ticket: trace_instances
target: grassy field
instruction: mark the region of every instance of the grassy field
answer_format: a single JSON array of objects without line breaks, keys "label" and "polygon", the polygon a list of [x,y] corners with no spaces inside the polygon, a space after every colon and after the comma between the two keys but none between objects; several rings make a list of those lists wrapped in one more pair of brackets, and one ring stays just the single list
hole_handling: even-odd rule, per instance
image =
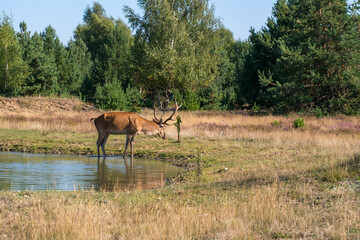
[{"label": "grassy field", "polygon": [[[300,116],[251,116],[237,112],[180,112],[183,124],[181,130],[182,142],[178,145],[176,127],[169,127],[166,132],[169,138],[165,140],[147,136],[135,136],[134,155],[165,159],[188,169],[186,173],[173,180],[174,184],[163,188],[141,191],[130,191],[20,192],[0,192],[0,239],[360,239],[360,118],[342,116],[322,118],[304,117],[305,127],[295,129],[292,122]],[[15,99],[1,99],[0,100],[0,149],[4,151],[19,151],[49,153],[95,154],[97,133],[89,119],[100,114],[98,110],[75,100],[35,98]],[[109,154],[120,155],[124,149],[125,136],[111,136],[106,147]],[[152,119],[152,111],[143,109],[142,116]]]}]

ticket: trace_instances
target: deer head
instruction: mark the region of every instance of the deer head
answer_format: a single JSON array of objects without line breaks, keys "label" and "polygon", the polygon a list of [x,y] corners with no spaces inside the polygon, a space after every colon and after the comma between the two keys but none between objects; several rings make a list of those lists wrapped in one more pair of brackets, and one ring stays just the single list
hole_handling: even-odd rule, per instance
[{"label": "deer head", "polygon": [[[173,108],[173,112],[170,117],[165,120],[162,118],[164,114],[160,117],[160,120],[156,115],[156,114],[159,110],[160,109],[155,106],[155,102],[154,105],[154,116],[153,120],[157,125],[158,123],[159,128],[159,132],[157,134],[164,139],[166,138],[165,131],[164,131],[166,127],[170,125],[168,122],[169,121],[175,121],[175,120],[171,118],[176,114],[177,110],[183,105],[181,103],[179,106],[175,100],[175,107]],[[165,112],[170,110],[165,110],[161,109],[161,111]]]}]

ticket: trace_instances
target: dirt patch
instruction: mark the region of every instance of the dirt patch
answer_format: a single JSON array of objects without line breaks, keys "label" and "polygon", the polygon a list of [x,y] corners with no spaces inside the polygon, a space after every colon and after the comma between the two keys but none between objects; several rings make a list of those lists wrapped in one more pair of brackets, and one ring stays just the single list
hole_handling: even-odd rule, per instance
[{"label": "dirt patch", "polygon": [[52,98],[44,97],[35,97],[13,98],[6,98],[0,97],[0,111],[4,113],[9,112],[42,112],[47,111],[52,112],[56,111],[77,112],[101,112],[94,105],[84,103],[77,99]]}]

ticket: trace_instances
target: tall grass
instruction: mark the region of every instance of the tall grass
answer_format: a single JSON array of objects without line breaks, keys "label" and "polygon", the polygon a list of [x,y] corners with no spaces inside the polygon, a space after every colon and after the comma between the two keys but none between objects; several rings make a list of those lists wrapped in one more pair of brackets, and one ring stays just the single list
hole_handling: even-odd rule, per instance
[{"label": "tall grass", "polygon": [[2,197],[0,203],[1,215],[8,217],[0,219],[1,226],[0,233],[3,239],[193,239],[276,239],[281,238],[304,239],[356,239],[359,235],[359,212],[354,202],[346,195],[331,193],[331,199],[321,195],[305,184],[292,189],[281,183],[274,183],[247,190],[232,189],[227,192],[217,191],[211,191],[206,194],[197,194],[194,190],[177,187],[170,188],[175,194],[162,191],[155,191],[143,193],[134,192],[120,193],[95,193],[91,192],[79,193],[9,193]]}]

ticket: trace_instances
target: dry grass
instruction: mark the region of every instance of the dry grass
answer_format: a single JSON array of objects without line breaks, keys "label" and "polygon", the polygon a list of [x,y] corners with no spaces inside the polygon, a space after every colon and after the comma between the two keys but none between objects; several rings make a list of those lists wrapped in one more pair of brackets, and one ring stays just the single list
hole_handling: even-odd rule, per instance
[{"label": "dry grass", "polygon": [[85,104],[76,99],[52,99],[40,97],[29,97],[25,98],[18,98],[12,99],[4,98],[0,98],[0,120],[2,125],[1,129],[11,129],[32,130],[45,131],[76,132],[87,133],[93,131],[93,125],[89,121],[91,117],[99,115],[100,111],[93,107]]},{"label": "dry grass", "polygon": [[[294,189],[290,189],[281,183],[275,182],[265,186],[260,186],[245,190],[230,190],[226,192],[218,190],[199,191],[177,187],[170,188],[173,193],[168,190],[140,193],[136,192],[118,193],[94,193],[90,192],[80,193],[11,193],[3,194],[0,204],[2,218],[0,220],[1,225],[0,236],[4,239],[193,239],[276,239],[281,238],[304,239],[359,239],[359,218],[358,203],[345,194],[335,191],[328,193],[332,198],[320,195],[308,185],[300,186]],[[283,193],[299,194],[296,198]]]},{"label": "dry grass", "polygon": [[[137,137],[136,146],[144,151],[177,152],[196,156],[202,164],[184,176],[185,182],[160,189],[141,191],[111,192],[0,192],[0,239],[283,239],[360,239],[360,117],[333,117],[318,119],[305,116],[305,128],[293,129],[293,120],[299,116],[248,116],[235,112],[180,112],[183,122],[181,131],[183,140],[180,150],[170,143],[147,137]],[[31,104],[22,103],[24,108],[16,107],[16,112],[8,108],[0,110],[0,123],[3,129],[21,129],[45,132],[83,133],[95,137],[95,129],[89,118],[99,115],[98,110],[74,111],[70,105],[81,106],[80,102],[72,101],[68,108],[60,111],[58,107],[27,110]],[[167,134],[173,139],[177,139],[176,127],[168,127]],[[140,114],[148,119],[152,117],[152,110],[145,110]],[[95,144],[85,139],[83,144]],[[276,120],[280,125],[271,125]],[[150,138],[153,145],[148,144]]]}]

